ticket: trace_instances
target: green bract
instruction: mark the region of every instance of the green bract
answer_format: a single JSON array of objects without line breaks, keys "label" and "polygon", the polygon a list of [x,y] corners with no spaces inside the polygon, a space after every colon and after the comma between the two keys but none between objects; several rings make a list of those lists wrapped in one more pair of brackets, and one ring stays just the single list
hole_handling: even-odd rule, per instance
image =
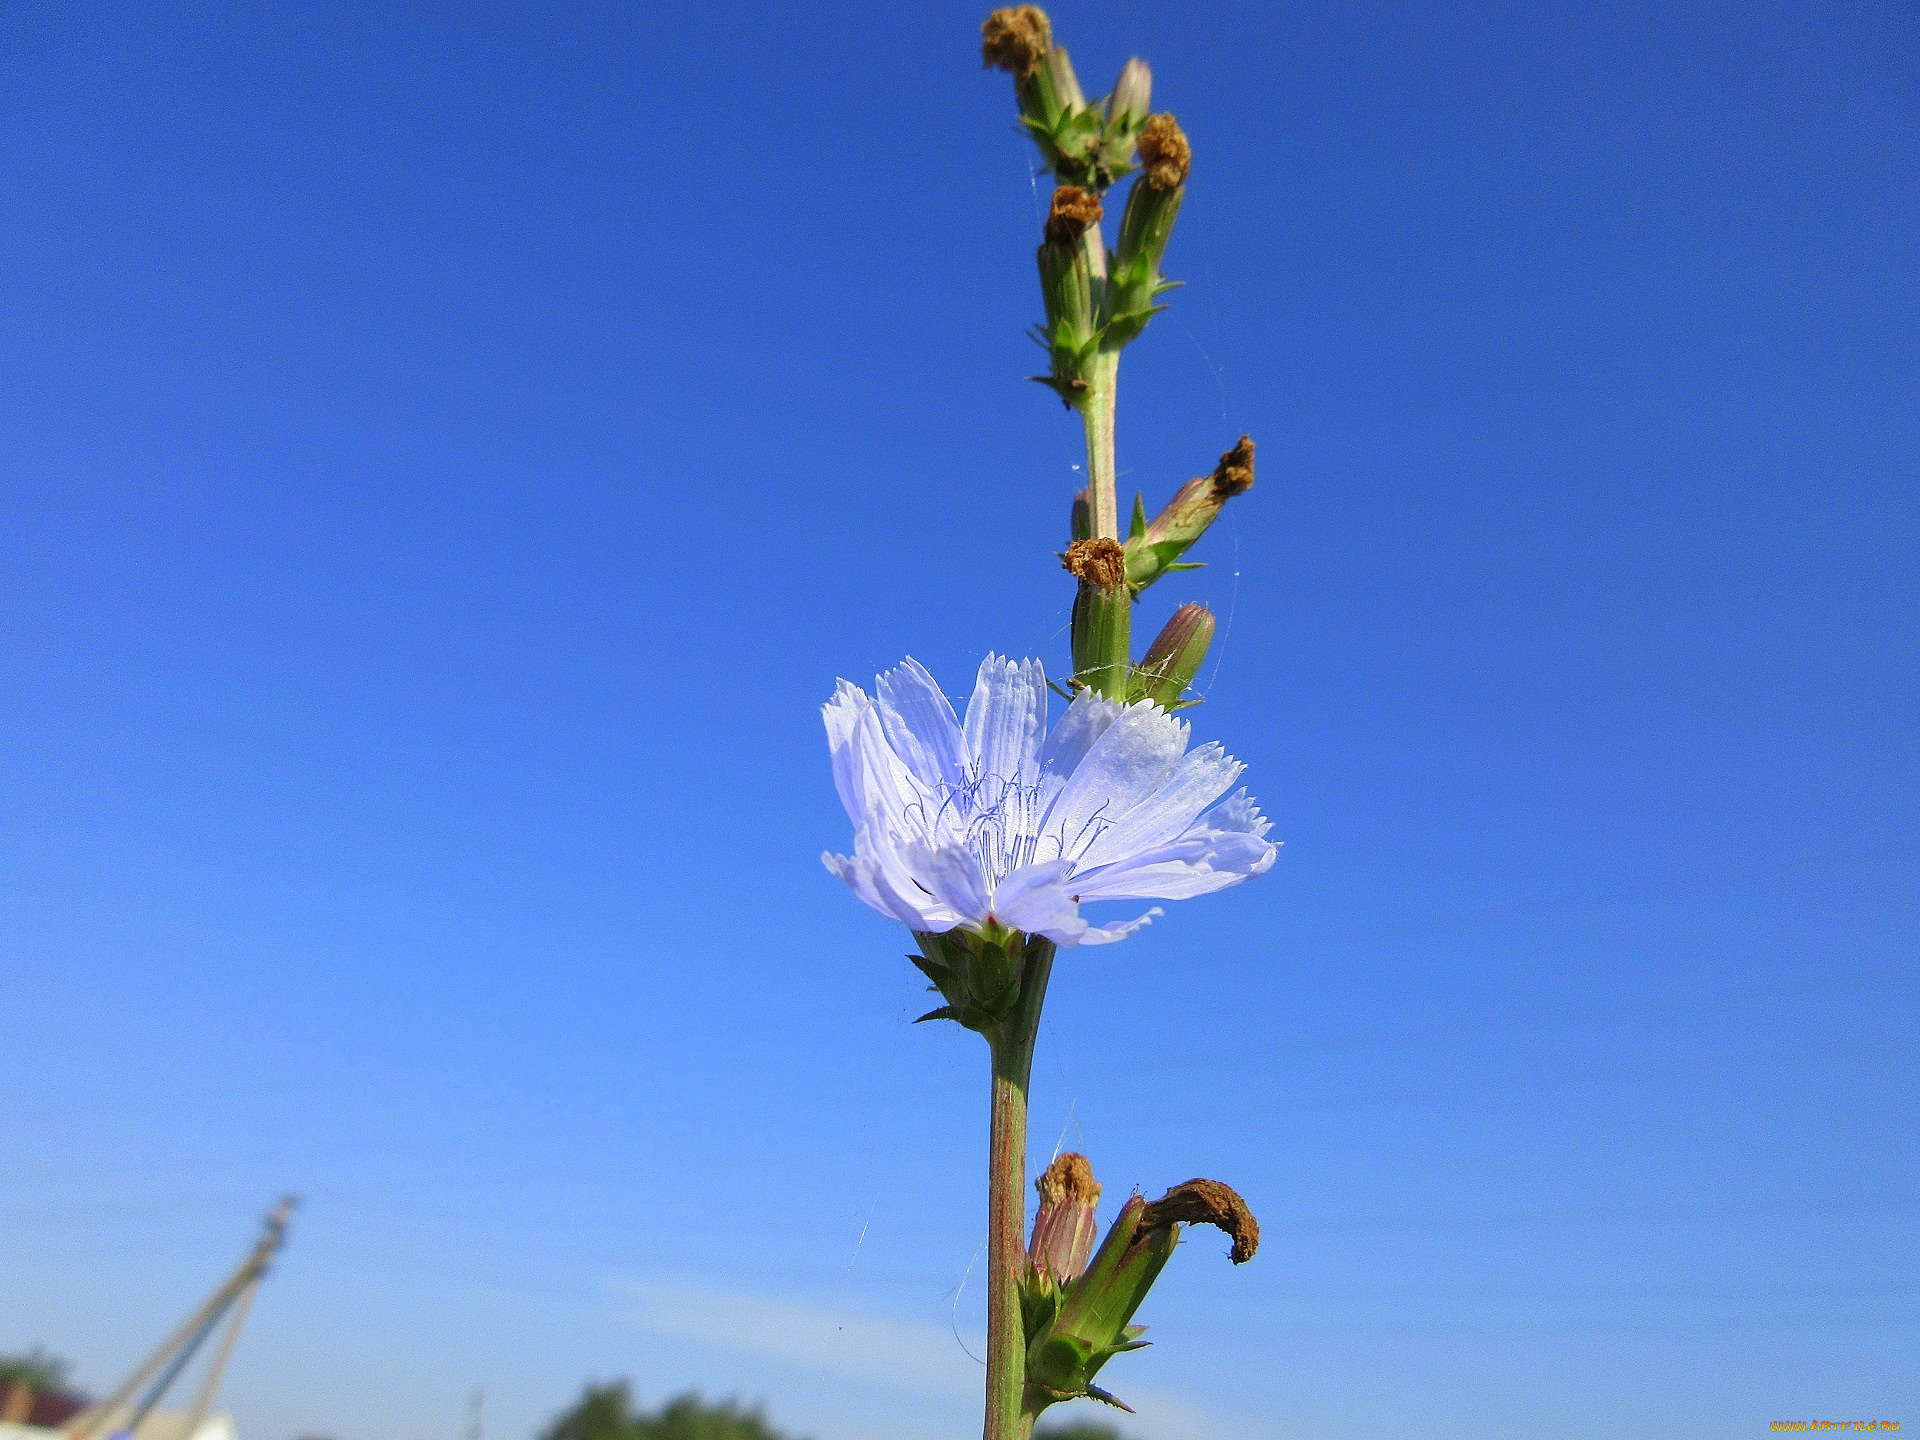
[{"label": "green bract", "polygon": [[1049,940],[990,924],[985,934],[959,928],[941,933],[914,932],[921,950],[907,957],[922,971],[947,1003],[921,1016],[915,1021],[950,1020],[988,1036],[1014,1016],[1026,988],[1023,983],[1043,949],[1049,960],[1055,947]]}]

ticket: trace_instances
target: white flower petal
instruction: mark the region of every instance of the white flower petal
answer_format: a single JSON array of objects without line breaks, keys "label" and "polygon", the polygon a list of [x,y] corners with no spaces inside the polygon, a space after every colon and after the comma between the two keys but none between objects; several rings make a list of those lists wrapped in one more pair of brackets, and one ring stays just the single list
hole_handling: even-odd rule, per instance
[{"label": "white flower petal", "polygon": [[876,911],[913,928],[926,929],[925,917],[917,907],[899,903],[894,892],[880,883],[877,869],[870,860],[860,856],[845,856],[823,853],[822,859],[827,869],[851,888],[856,896]]},{"label": "white flower petal", "polygon": [[914,914],[913,928],[934,933],[943,932],[964,923],[974,923],[972,917],[958,909],[923,880],[921,853],[925,847],[915,840],[903,841],[879,828],[864,828],[857,837],[857,853],[871,864],[874,886],[897,912]]},{"label": "white flower petal", "polygon": [[1098,869],[1076,873],[1070,886],[1078,899],[1184,899],[1230,887],[1271,868],[1279,848],[1264,838],[1270,826],[1244,790],[1203,815],[1192,829],[1166,844],[1130,855]]},{"label": "white flower petal", "polygon": [[904,858],[912,868],[915,879],[927,890],[934,901],[952,911],[968,924],[979,925],[985,922],[991,910],[987,880],[975,855],[963,845],[951,844],[939,846],[915,845],[907,848]]},{"label": "white flower petal", "polygon": [[1092,945],[1111,943],[1125,938],[1164,913],[1161,907],[1155,906],[1134,920],[1114,923],[1104,926],[1088,926],[1078,943]]},{"label": "white flower petal", "polygon": [[913,774],[928,787],[963,786],[967,779],[965,747],[961,729],[950,702],[924,667],[910,657],[899,666],[876,678],[876,691],[883,727],[892,747]]},{"label": "white flower petal", "polygon": [[859,717],[871,702],[863,690],[842,678],[837,682],[834,696],[822,709],[822,716],[828,736],[834,781],[841,803],[857,827],[863,820],[867,809],[865,798],[855,784],[852,755],[852,734]]},{"label": "white flower petal", "polygon": [[1045,833],[1057,839],[1060,854],[1075,859],[1091,842],[1167,779],[1185,750],[1188,728],[1151,701],[1131,705],[1097,737],[1056,797],[1041,823]]},{"label": "white flower petal", "polygon": [[1037,660],[1013,661],[989,654],[980,667],[964,723],[964,737],[974,781],[992,778],[1006,785],[1031,786],[1037,771],[1037,758],[1047,710],[1047,692],[1043,670]]},{"label": "white flower petal", "polygon": [[879,706],[869,703],[855,722],[850,747],[853,784],[865,804],[864,812],[853,817],[856,824],[884,822],[890,830],[911,832],[925,828],[933,794],[917,780],[888,741]]},{"label": "white flower petal", "polygon": [[1039,754],[1039,764],[1043,780],[1052,776],[1063,782],[1083,760],[1088,750],[1125,710],[1125,706],[1089,690],[1079,692],[1060,721],[1046,737]]},{"label": "white flower petal", "polygon": [[1160,914],[1157,908],[1132,920],[1094,927],[1078,913],[1082,902],[1132,898],[1182,899],[1239,883],[1273,865],[1278,848],[1265,838],[1270,826],[1244,789],[1221,801],[1243,768],[1214,743],[1187,754],[1188,727],[1151,702],[1125,706],[1082,692],[1050,735],[1044,734],[1048,694],[1039,662],[986,658],[962,724],[926,670],[910,660],[877,679],[874,699],[843,680],[823,711],[837,790],[857,830],[853,856],[823,856],[826,865],[869,906],[917,930],[936,933],[993,920],[1064,945],[1112,943]]},{"label": "white flower petal", "polygon": [[994,892],[994,917],[1008,927],[1045,936],[1063,946],[1075,945],[1087,931],[1087,923],[1079,916],[1077,905],[1063,884],[1071,869],[1064,860],[1018,868],[1003,879]]},{"label": "white flower petal", "polygon": [[1182,834],[1237,781],[1244,768],[1216,743],[1211,742],[1182,757],[1169,777],[1101,834],[1077,860],[1081,869],[1091,869],[1161,845]]}]

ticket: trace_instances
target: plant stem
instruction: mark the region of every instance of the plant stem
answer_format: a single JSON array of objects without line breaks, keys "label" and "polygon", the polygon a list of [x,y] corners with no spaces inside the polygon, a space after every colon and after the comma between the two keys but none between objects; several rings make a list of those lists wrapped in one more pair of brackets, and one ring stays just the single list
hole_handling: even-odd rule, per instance
[{"label": "plant stem", "polygon": [[[1131,660],[1130,633],[1132,594],[1128,586],[1103,587],[1082,579],[1073,614],[1073,648],[1076,679],[1100,695],[1125,700]],[[1118,351],[1101,353],[1094,361],[1087,391],[1079,405],[1086,436],[1090,537],[1119,541],[1115,445]]]},{"label": "plant stem", "polygon": [[988,1036],[992,1058],[989,1193],[987,1377],[984,1440],[1025,1440],[1032,1423],[1024,1408],[1026,1344],[1019,1287],[1026,1268],[1026,1198],[1027,1097],[1038,1026],[1054,953],[1053,943],[1037,938],[1030,940],[1024,955],[1020,999],[1009,1018]]},{"label": "plant stem", "polygon": [[1087,391],[1078,404],[1086,436],[1088,486],[1093,538],[1120,539],[1117,494],[1115,427],[1119,352],[1101,352],[1094,361]]}]

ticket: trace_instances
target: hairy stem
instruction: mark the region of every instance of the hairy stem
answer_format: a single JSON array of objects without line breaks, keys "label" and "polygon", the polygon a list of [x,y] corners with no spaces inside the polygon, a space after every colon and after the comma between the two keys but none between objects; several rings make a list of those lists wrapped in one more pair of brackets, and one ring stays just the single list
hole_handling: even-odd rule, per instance
[{"label": "hairy stem", "polygon": [[1054,952],[1053,943],[1036,938],[1029,942],[1024,957],[1020,999],[1013,1013],[989,1038],[992,1058],[989,1194],[987,1377],[984,1440],[1025,1440],[1033,1422],[1024,1405],[1026,1342],[1021,1312],[1020,1283],[1026,1268],[1026,1196],[1027,1095],[1038,1026]]}]

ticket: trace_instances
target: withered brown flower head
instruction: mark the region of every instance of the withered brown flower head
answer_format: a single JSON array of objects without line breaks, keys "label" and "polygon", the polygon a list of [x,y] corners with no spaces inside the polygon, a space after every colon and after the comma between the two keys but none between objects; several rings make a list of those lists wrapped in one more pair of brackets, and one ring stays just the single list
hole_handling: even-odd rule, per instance
[{"label": "withered brown flower head", "polygon": [[1070,185],[1060,185],[1054,190],[1045,229],[1045,238],[1049,243],[1064,245],[1075,243],[1087,228],[1100,222],[1103,217],[1103,208],[1099,197],[1095,192]]},{"label": "withered brown flower head", "polygon": [[1171,190],[1185,182],[1189,173],[1192,155],[1190,143],[1171,113],[1151,115],[1144,124],[1137,143],[1147,182],[1161,190]]},{"label": "withered brown flower head", "polygon": [[1254,481],[1254,444],[1249,435],[1243,435],[1234,447],[1222,455],[1212,477],[1214,490],[1224,496],[1238,495],[1252,488]]},{"label": "withered brown flower head", "polygon": [[1090,1163],[1084,1155],[1073,1152],[1064,1152],[1049,1165],[1035,1183],[1043,1204],[1056,1204],[1067,1202],[1089,1205],[1097,1203],[1103,1190],[1096,1180]]},{"label": "withered brown flower head", "polygon": [[1125,552],[1118,542],[1109,537],[1074,540],[1068,547],[1063,558],[1064,568],[1082,581],[1104,589],[1111,589],[1123,583],[1125,576]]},{"label": "withered brown flower head", "polygon": [[1229,1258],[1238,1265],[1252,1258],[1259,1245],[1259,1224],[1238,1193],[1223,1183],[1206,1179],[1194,1179],[1174,1187],[1157,1201],[1150,1202],[1141,1214],[1141,1230],[1164,1227],[1176,1223],[1204,1223],[1220,1228],[1232,1238],[1233,1243]]},{"label": "withered brown flower head", "polygon": [[981,26],[983,63],[987,66],[1004,70],[1024,81],[1039,69],[1051,47],[1050,21],[1044,11],[1031,4],[994,10]]}]

